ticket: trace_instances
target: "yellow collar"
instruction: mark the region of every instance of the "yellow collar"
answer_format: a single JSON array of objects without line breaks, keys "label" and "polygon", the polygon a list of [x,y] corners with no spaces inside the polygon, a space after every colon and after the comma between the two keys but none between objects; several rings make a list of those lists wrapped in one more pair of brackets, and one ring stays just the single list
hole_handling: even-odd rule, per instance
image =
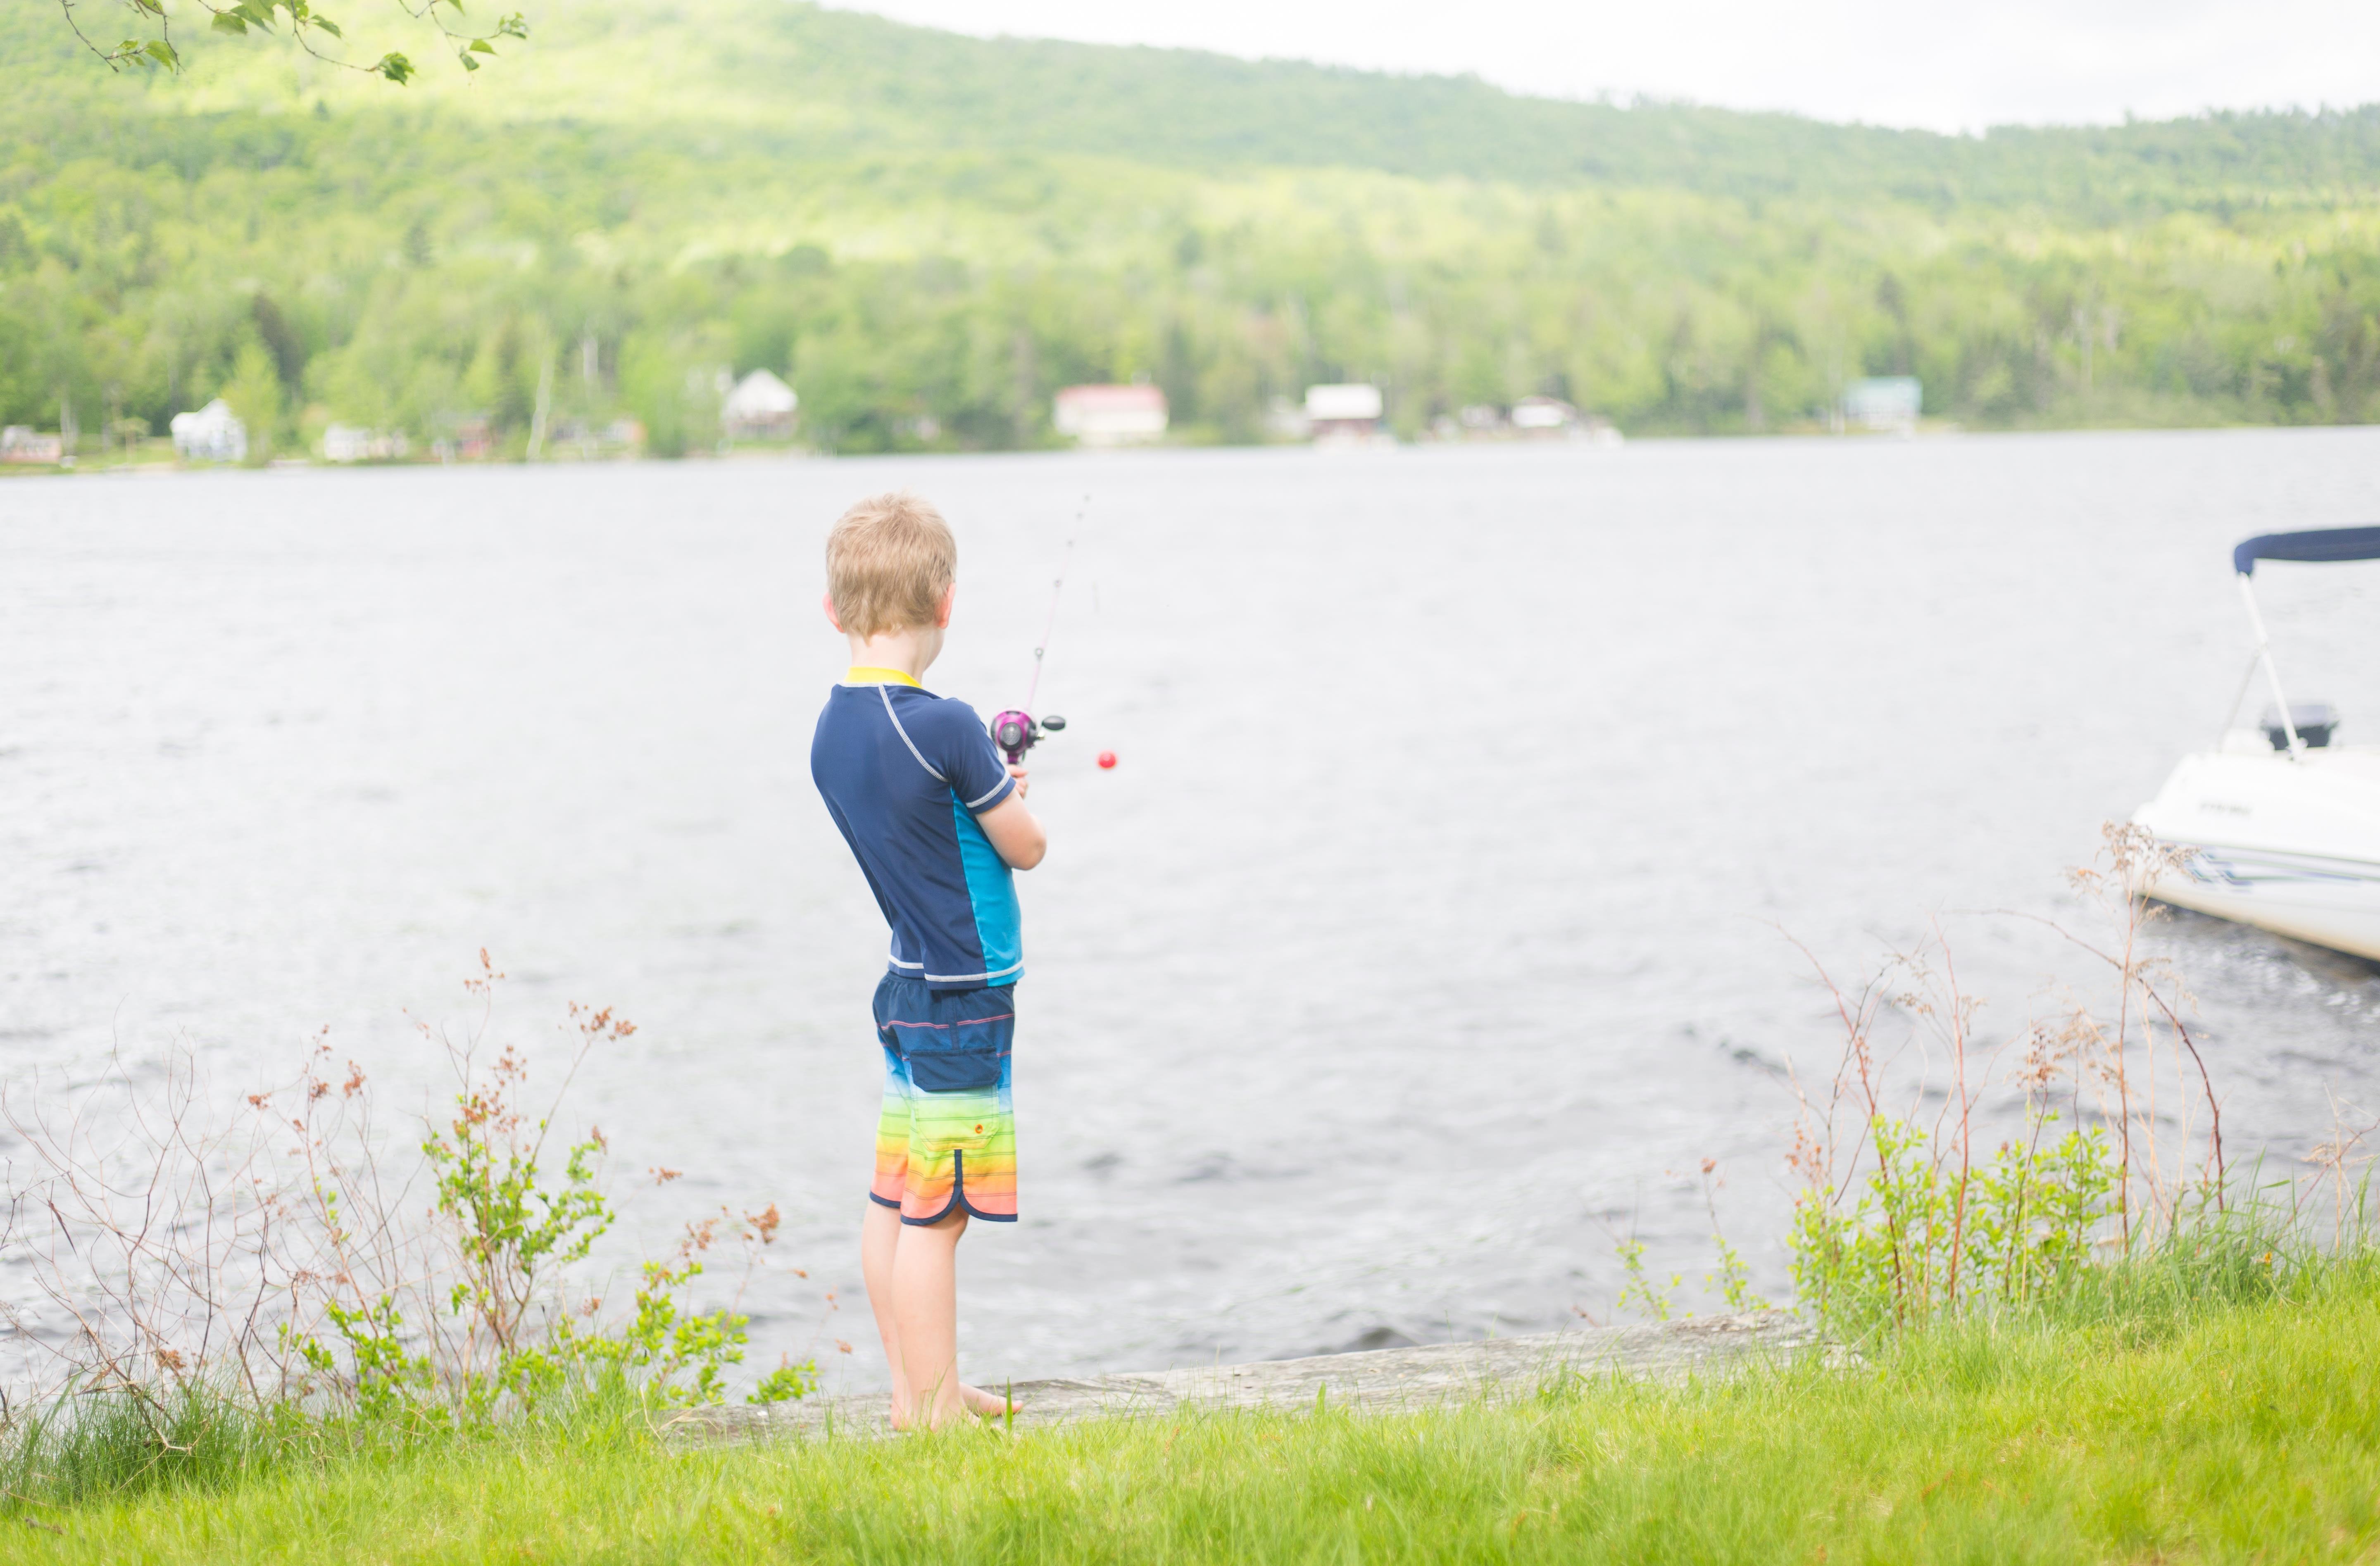
[{"label": "yellow collar", "polygon": [[855,665],[849,669],[844,683],[850,685],[874,685],[895,684],[922,688],[921,681],[904,671],[890,668]]}]

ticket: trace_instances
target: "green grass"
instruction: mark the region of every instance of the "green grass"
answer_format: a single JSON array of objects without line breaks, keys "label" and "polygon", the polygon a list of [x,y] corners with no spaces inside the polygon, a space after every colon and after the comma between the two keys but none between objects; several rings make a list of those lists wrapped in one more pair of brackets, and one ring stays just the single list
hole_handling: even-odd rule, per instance
[{"label": "green grass", "polygon": [[[2380,1269],[2361,1263],[2318,1268],[2260,1302],[2220,1304],[2227,1291],[2103,1290],[2041,1322],[1948,1327],[1908,1338],[1852,1372],[1797,1365],[1685,1387],[1574,1384],[1519,1402],[1409,1416],[1221,1415],[792,1449],[663,1450],[619,1424],[340,1453],[286,1448],[277,1461],[187,1471],[134,1494],[17,1509],[0,1552],[43,1560],[462,1560],[749,1561],[1354,1560],[1934,1561],[2362,1559],[2380,1541]],[[42,1473],[18,1471],[14,1485],[42,1489]]]}]

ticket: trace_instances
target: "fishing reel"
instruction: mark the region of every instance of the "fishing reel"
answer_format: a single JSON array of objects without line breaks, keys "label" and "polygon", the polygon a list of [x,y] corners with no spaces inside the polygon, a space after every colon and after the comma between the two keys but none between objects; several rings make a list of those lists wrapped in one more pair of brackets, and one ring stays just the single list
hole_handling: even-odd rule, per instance
[{"label": "fishing reel", "polygon": [[990,721],[989,731],[997,747],[1004,753],[1011,766],[1021,765],[1026,751],[1049,734],[1064,731],[1067,722],[1062,717],[1051,714],[1038,721],[1026,712],[1012,710],[999,712]]}]

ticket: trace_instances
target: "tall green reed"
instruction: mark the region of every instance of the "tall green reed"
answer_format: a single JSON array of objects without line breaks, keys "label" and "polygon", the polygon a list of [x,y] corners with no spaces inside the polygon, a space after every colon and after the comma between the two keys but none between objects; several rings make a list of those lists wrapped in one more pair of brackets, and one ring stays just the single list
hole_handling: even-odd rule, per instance
[{"label": "tall green reed", "polygon": [[[1794,1081],[1799,1112],[1789,1164],[1799,1186],[1787,1236],[1800,1301],[1840,1332],[1858,1338],[1969,1311],[2124,1311],[2150,1298],[2246,1301],[2305,1271],[2315,1246],[2356,1251],[2365,1244],[2365,1190],[2353,1178],[2362,1130],[2341,1123],[2311,1160],[2330,1188],[2328,1232],[2306,1183],[2235,1174],[2226,1161],[2220,1099],[2189,1021],[2195,1005],[2176,966],[2145,938],[2164,912],[2148,892],[2187,858],[2133,825],[2108,824],[2098,858],[2070,880],[2100,928],[2084,933],[2050,926],[2099,971],[2092,994],[2059,989],[2052,1020],[2032,1020],[1997,1046],[1978,1040],[1979,1000],[1964,989],[1941,929],[1848,989],[1812,957],[1842,1028],[1843,1047],[1832,1077],[1817,1093]],[[1984,1127],[2014,1120],[2015,1131],[1994,1137]]]}]

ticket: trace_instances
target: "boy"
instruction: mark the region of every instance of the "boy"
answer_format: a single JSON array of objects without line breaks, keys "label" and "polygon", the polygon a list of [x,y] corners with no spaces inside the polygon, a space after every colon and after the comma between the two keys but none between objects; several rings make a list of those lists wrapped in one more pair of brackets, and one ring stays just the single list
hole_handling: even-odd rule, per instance
[{"label": "boy", "polygon": [[938,1428],[963,1412],[1001,1413],[1004,1400],[959,1382],[955,1362],[955,1247],[970,1215],[996,1222],[1015,1220],[1014,1132],[1009,1084],[1014,986],[1023,970],[1013,869],[1031,869],[1045,855],[1044,830],[1026,807],[1026,770],[1003,765],[983,722],[966,704],[927,693],[920,679],[940,652],[954,603],[956,547],[947,524],[927,502],[903,492],[863,500],[840,517],[827,539],[827,619],[848,638],[853,665],[822,710],[812,748],[813,778],[892,928],[891,966],[875,991],[874,1015],[888,1073],[869,1204],[863,1228],[863,1276],[891,1370],[894,1427]]}]

